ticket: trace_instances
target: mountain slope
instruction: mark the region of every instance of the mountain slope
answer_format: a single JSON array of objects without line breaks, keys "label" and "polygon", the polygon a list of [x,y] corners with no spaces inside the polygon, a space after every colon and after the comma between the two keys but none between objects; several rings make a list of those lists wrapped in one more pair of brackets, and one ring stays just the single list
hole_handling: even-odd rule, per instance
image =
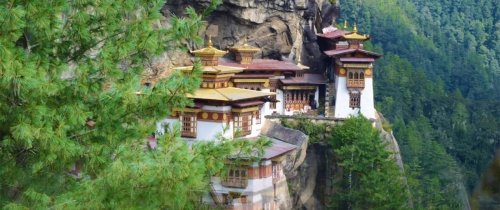
[{"label": "mountain slope", "polygon": [[500,109],[499,68],[498,63],[500,52],[500,20],[499,3],[491,0],[457,2],[448,0],[429,1],[417,0],[366,0],[362,1],[341,1],[342,17],[352,22],[357,22],[361,31],[373,36],[371,49],[385,54],[385,58],[377,63],[377,72],[375,81],[377,106],[394,124],[393,128],[401,146],[403,157],[415,179],[413,188],[418,208],[453,208],[464,204],[453,193],[463,176],[468,190],[472,189],[500,144]]}]

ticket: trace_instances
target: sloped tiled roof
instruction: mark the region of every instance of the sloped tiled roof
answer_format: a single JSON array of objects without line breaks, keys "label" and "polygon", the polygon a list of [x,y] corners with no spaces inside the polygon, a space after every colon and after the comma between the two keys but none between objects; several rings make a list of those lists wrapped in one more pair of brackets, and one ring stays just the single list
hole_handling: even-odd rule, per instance
[{"label": "sloped tiled roof", "polygon": [[241,64],[234,61],[225,59],[221,59],[218,64],[229,66],[245,68],[245,70],[258,71],[272,70],[273,71],[298,71],[302,70],[300,67],[293,63],[289,62],[269,59],[254,59],[252,63],[250,64]]},{"label": "sloped tiled roof", "polygon": [[228,87],[226,88],[211,89],[203,88],[196,90],[194,94],[188,94],[187,96],[188,98],[197,99],[211,100],[224,101],[235,101],[249,99],[275,95],[275,93],[250,90],[240,88]]}]

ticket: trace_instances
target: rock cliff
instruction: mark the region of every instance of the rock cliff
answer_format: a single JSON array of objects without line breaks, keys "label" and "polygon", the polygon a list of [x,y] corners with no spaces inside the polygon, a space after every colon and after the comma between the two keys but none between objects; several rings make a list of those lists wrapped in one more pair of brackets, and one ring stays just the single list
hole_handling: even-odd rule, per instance
[{"label": "rock cliff", "polygon": [[[331,2],[338,2],[330,0],[223,0],[223,4],[218,7],[207,19],[206,30],[204,33],[211,36],[215,46],[224,49],[235,45],[242,44],[247,37],[249,44],[261,48],[261,52],[256,55],[256,57],[263,58],[270,58],[284,60],[298,60],[298,55],[301,55],[302,63],[311,66],[311,69],[323,69],[320,62],[316,61],[322,56],[316,41],[316,31],[320,31],[324,27],[330,25],[339,13],[339,7],[338,3],[332,6]],[[181,16],[185,7],[190,6],[200,9],[208,4],[210,0],[168,0],[163,9],[163,14],[168,17],[173,14]]]},{"label": "rock cliff", "polygon": [[327,203],[328,196],[333,192],[333,178],[336,170],[333,158],[333,150],[329,145],[320,143],[310,144],[308,136],[299,131],[281,126],[278,121],[273,121],[267,120],[262,130],[262,134],[274,139],[278,139],[297,146],[298,148],[295,152],[291,153],[285,162],[285,173],[288,184],[288,191],[290,195],[285,197],[291,199],[285,203],[291,204],[288,209],[304,209],[319,210],[324,209],[324,204]]}]

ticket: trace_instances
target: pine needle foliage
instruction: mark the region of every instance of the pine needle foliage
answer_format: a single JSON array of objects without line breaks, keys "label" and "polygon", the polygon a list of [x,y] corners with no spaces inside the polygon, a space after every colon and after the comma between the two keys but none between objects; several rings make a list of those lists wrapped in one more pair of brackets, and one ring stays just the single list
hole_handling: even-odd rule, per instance
[{"label": "pine needle foliage", "polygon": [[[159,149],[152,151],[145,148],[145,137],[154,131],[156,121],[169,114],[169,110],[175,107],[184,107],[193,103],[184,96],[200,86],[200,67],[197,63],[190,75],[175,73],[152,88],[141,87],[140,82],[145,66],[154,58],[165,51],[186,50],[188,43],[202,44],[198,33],[203,24],[202,19],[221,2],[214,0],[200,15],[192,8],[187,9],[184,17],[173,16],[167,27],[160,26],[161,15],[160,10],[165,2],[161,0],[54,0],[50,1],[10,0],[0,0],[0,206],[9,209],[138,209],[193,209],[198,203],[201,193],[205,191],[210,176],[221,170],[223,159],[238,147],[238,141],[215,144],[208,143],[191,147],[180,141],[177,134],[167,134],[159,140]],[[81,166],[81,176],[75,177],[68,173],[75,164]]]},{"label": "pine needle foliage", "polygon": [[375,129],[367,119],[361,116],[350,118],[334,128],[329,142],[333,146],[335,155],[341,168],[341,178],[337,185],[337,191],[332,200],[330,207],[332,209],[392,209],[396,210],[403,209],[408,209],[409,195],[405,189],[404,180],[404,176],[396,164],[395,160],[391,158],[391,153],[387,150],[386,146],[380,138],[379,132]]}]

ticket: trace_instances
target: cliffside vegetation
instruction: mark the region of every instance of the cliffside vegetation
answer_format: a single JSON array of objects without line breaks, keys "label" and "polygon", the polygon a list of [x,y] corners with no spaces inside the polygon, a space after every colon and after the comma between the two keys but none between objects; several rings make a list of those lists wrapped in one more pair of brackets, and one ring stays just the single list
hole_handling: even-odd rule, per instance
[{"label": "cliffside vegetation", "polygon": [[355,117],[347,120],[336,126],[321,124],[315,124],[305,119],[294,121],[282,121],[282,125],[292,128],[300,130],[311,137],[311,144],[320,141],[324,143],[328,143],[333,149],[334,156],[330,157],[333,162],[340,167],[334,177],[329,177],[334,180],[334,192],[329,198],[326,204],[327,209],[392,209],[397,210],[410,208],[411,204],[411,194],[406,190],[405,181],[405,177],[388,151],[385,144],[380,138],[379,131],[372,127],[372,123],[363,117]]},{"label": "cliffside vegetation", "polygon": [[500,3],[494,0],[466,1],[438,0],[434,1],[418,0],[380,0],[348,1],[340,1],[342,12],[341,16],[351,23],[357,22],[359,30],[370,34],[373,38],[370,48],[386,55],[376,64],[375,85],[377,109],[393,122],[393,129],[400,145],[407,170],[414,178],[410,183],[413,193],[415,206],[422,209],[456,209],[465,198],[458,193],[459,184],[463,182],[469,192],[473,189],[495,151],[500,145],[500,69],[499,65],[500,53]]},{"label": "cliffside vegetation", "polygon": [[[167,28],[159,27],[160,10],[165,1],[134,0],[130,1],[78,1],[56,0],[52,1],[0,1],[0,208],[5,209],[198,209],[200,197],[207,190],[210,177],[223,169],[225,159],[237,149],[243,153],[266,146],[266,140],[252,145],[247,141],[225,141],[217,145],[213,143],[197,144],[190,148],[180,140],[178,132],[171,132],[157,139],[156,149],[148,147],[146,139],[155,129],[155,122],[165,116],[173,107],[183,107],[193,102],[184,96],[200,86],[200,68],[197,63],[190,77],[174,72],[170,77],[155,84],[154,89],[140,86],[141,75],[153,58],[162,52],[185,48],[187,41],[201,42],[198,31],[202,25],[203,16],[188,7],[185,18],[171,17],[171,21]],[[213,9],[217,2],[213,1],[204,14]]]}]

